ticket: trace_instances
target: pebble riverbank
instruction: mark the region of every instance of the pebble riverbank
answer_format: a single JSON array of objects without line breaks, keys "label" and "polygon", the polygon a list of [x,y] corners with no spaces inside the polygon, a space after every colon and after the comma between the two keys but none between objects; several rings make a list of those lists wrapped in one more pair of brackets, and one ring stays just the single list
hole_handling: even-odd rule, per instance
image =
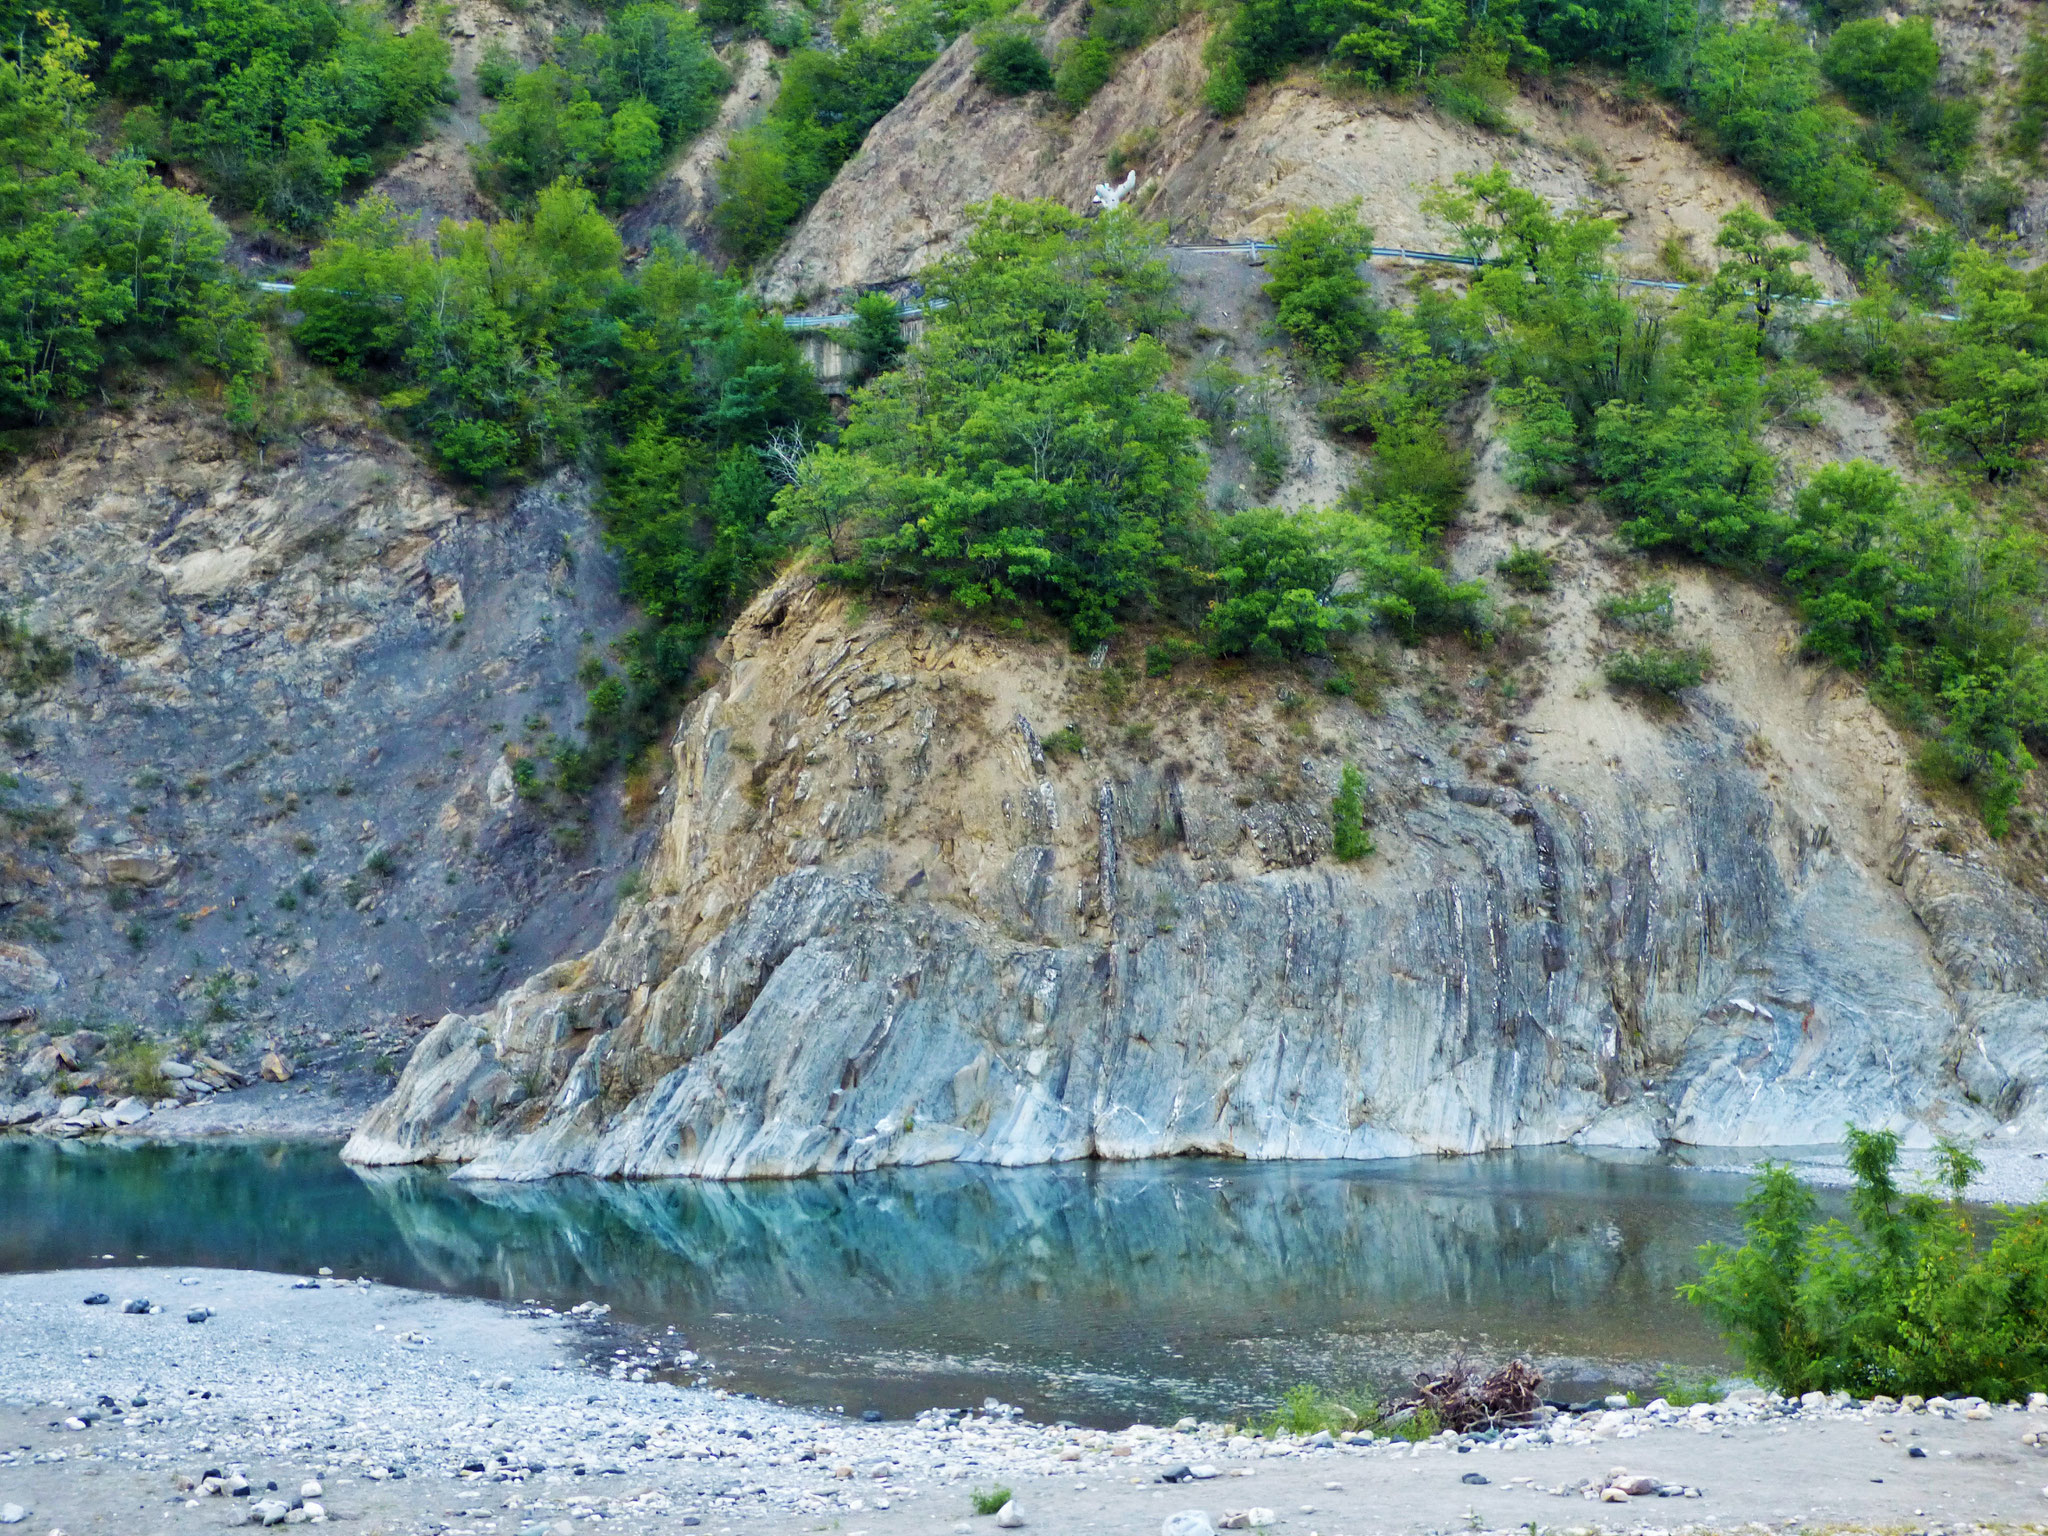
[{"label": "pebble riverbank", "polygon": [[1894,1528],[1944,1536],[1985,1524],[2034,1526],[2048,1519],[2048,1397],[2032,1404],[1792,1402],[1748,1393],[1711,1406],[1604,1409],[1489,1438],[1259,1440],[1191,1420],[1112,1433],[1027,1423],[1004,1411],[927,1413],[912,1422],[863,1423],[638,1377],[690,1364],[682,1341],[662,1335],[613,1338],[596,1309],[560,1315],[350,1281],[232,1271],[130,1268],[0,1277],[0,1523],[27,1535],[198,1531],[243,1524],[336,1524],[378,1536],[569,1536],[576,1531],[930,1533],[994,1531],[997,1520],[972,1514],[972,1492],[1011,1489],[1014,1520],[1044,1532],[1200,1530],[1271,1525],[1286,1536],[1463,1530],[1713,1531],[1760,1523]]}]

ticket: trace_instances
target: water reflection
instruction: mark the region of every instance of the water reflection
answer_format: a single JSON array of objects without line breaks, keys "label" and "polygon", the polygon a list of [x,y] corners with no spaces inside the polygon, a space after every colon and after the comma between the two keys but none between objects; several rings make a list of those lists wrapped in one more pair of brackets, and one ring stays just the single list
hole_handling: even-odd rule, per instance
[{"label": "water reflection", "polygon": [[1038,1415],[1104,1423],[1231,1410],[1300,1378],[1387,1384],[1465,1344],[1478,1356],[1531,1351],[1576,1391],[1646,1375],[1649,1363],[1717,1364],[1720,1349],[1699,1318],[1672,1298],[1702,1240],[1734,1235],[1741,1182],[1642,1160],[1604,1160],[1560,1152],[1363,1165],[1178,1162],[1005,1170],[954,1165],[790,1182],[462,1184],[424,1171],[353,1172],[324,1149],[254,1146],[117,1148],[19,1142],[0,1145],[0,1269],[36,1269],[91,1262],[93,1256],[304,1271],[321,1265],[435,1290],[559,1304],[602,1299],[625,1321],[675,1326],[718,1365],[723,1384],[802,1402],[901,1411],[998,1395]]}]

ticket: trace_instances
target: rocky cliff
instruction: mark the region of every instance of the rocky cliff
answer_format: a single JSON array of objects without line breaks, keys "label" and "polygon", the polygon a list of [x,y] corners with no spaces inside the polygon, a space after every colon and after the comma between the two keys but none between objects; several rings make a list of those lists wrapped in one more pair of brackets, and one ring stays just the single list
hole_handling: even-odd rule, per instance
[{"label": "rocky cliff", "polygon": [[[1270,237],[1293,209],[1358,201],[1380,244],[1442,250],[1445,233],[1419,212],[1431,184],[1507,162],[1520,183],[1559,203],[1595,206],[1621,223],[1623,257],[1648,271],[1668,239],[1705,257],[1722,213],[1757,194],[1741,175],[1683,139],[1667,110],[1579,82],[1517,97],[1509,110],[1522,129],[1512,140],[1436,113],[1329,88],[1304,73],[1258,90],[1239,120],[1221,122],[1201,102],[1206,25],[1191,21],[1124,60],[1116,79],[1071,119],[1028,98],[997,97],[972,79],[975,44],[959,39],[875,130],[796,229],[761,279],[766,296],[782,303],[897,281],[951,248],[966,227],[966,207],[992,196],[1050,198],[1084,210],[1112,157],[1140,174],[1132,205],[1165,225],[1176,242]],[[1815,270],[1832,291],[1846,289],[1846,275],[1822,257]],[[1079,19],[1079,8],[1069,8],[1049,31],[1056,38]]]},{"label": "rocky cliff", "polygon": [[[0,697],[0,1016],[24,1065],[77,1025],[104,1036],[130,1025],[253,1062],[272,1045],[297,1064],[401,1056],[417,1034],[407,1020],[485,1004],[502,982],[602,933],[632,838],[614,807],[562,818],[515,794],[509,759],[581,718],[580,664],[623,624],[615,572],[587,515],[588,487],[573,473],[506,500],[459,500],[412,455],[336,402],[298,401],[313,419],[262,455],[224,430],[215,412],[161,396],[94,416],[49,439],[9,473],[0,518],[0,608],[59,663],[39,684]],[[50,1076],[0,1062],[0,1101],[50,1098]],[[318,393],[318,383],[292,374],[282,387]],[[90,1040],[63,1066],[89,1070]]]},{"label": "rocky cliff", "polygon": [[[470,1175],[787,1175],[959,1159],[1014,1164],[1092,1156],[1367,1157],[1535,1144],[1780,1144],[1832,1139],[1847,1119],[1929,1134],[2048,1134],[2048,935],[2041,906],[1915,796],[1901,745],[1851,682],[1798,663],[1790,621],[1758,595],[1678,574],[1683,622],[1734,662],[1670,718],[1653,718],[1598,687],[1593,604],[1626,576],[1567,527],[1546,536],[1573,575],[1522,671],[1455,647],[1381,656],[1389,686],[1380,707],[1309,693],[1298,675],[1187,667],[1170,680],[1143,679],[1129,638],[1095,664],[1055,642],[944,627],[910,610],[862,613],[793,575],[752,605],[674,741],[673,803],[640,900],[587,956],[544,970],[485,1013],[444,1018],[346,1149],[362,1163],[461,1161]],[[1369,772],[1376,855],[1358,866],[1331,861],[1328,805],[1346,762]],[[1459,558],[1487,562],[1509,524],[1480,517]]]}]

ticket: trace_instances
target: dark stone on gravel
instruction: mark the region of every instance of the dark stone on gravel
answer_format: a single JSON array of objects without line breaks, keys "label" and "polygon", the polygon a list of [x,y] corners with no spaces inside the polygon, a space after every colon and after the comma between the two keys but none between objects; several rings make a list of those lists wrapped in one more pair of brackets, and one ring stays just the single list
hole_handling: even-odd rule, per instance
[{"label": "dark stone on gravel", "polygon": [[1462,1475],[1461,1483],[1477,1486],[1490,1484],[1490,1479],[1483,1474],[1476,1472],[1467,1472]]},{"label": "dark stone on gravel", "polygon": [[1907,1453],[1909,1458],[1922,1459],[1928,1455],[1923,1447],[1914,1446],[1909,1448]]},{"label": "dark stone on gravel", "polygon": [[129,1315],[144,1315],[148,1313],[151,1305],[147,1299],[141,1298],[135,1298],[124,1303],[122,1309],[123,1313]]},{"label": "dark stone on gravel", "polygon": [[879,1410],[871,1408],[863,1412],[862,1417],[865,1422],[873,1423],[882,1421],[883,1415]]},{"label": "dark stone on gravel", "polygon": [[83,1303],[87,1306],[98,1306],[110,1304],[110,1298],[105,1292],[96,1292],[85,1297]]},{"label": "dark stone on gravel", "polygon": [[1192,1480],[1193,1473],[1187,1464],[1181,1464],[1169,1468],[1159,1474],[1156,1480],[1163,1483],[1176,1483]]},{"label": "dark stone on gravel", "polygon": [[186,1321],[190,1324],[200,1324],[206,1322],[212,1314],[209,1309],[202,1307],[189,1310],[186,1315]]}]

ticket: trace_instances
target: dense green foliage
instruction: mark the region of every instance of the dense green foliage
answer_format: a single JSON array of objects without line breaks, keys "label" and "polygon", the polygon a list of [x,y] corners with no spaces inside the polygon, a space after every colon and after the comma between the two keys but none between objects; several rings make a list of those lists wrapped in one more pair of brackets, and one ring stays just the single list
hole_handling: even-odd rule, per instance
[{"label": "dense green foliage", "polygon": [[540,190],[566,175],[584,181],[610,205],[621,206],[643,196],[667,153],[700,131],[715,114],[717,102],[730,87],[730,76],[705,43],[692,16],[661,0],[626,6],[609,18],[606,29],[572,39],[558,50],[558,60],[497,82],[500,106],[483,117],[488,139],[476,156],[479,184],[514,206],[526,206]]},{"label": "dense green foliage", "polygon": [[1319,372],[1330,378],[1339,375],[1370,341],[1377,326],[1376,306],[1357,266],[1371,247],[1372,231],[1358,222],[1356,202],[1334,210],[1308,208],[1291,214],[1276,239],[1265,296],[1276,305],[1279,325]]},{"label": "dense green foliage", "polygon": [[[859,395],[839,442],[811,453],[777,500],[776,525],[816,539],[836,576],[880,588],[932,591],[965,607],[1034,605],[1058,618],[1078,644],[1093,644],[1129,618],[1150,614],[1196,622],[1212,655],[1286,658],[1322,654],[1332,638],[1376,624],[1403,636],[1482,624],[1483,589],[1451,581],[1431,558],[1447,512],[1427,494],[1441,489],[1427,473],[1407,480],[1396,465],[1344,507],[1296,517],[1259,509],[1213,520],[1203,503],[1203,416],[1215,432],[1243,382],[1220,385],[1212,368],[1196,372],[1199,407],[1167,386],[1173,363],[1156,335],[1175,318],[1172,277],[1157,254],[1158,231],[1119,211],[1088,221],[1052,205],[996,202],[973,211],[977,226],[962,249],[927,274],[928,293],[941,301],[918,348]],[[1405,423],[1428,411],[1410,381],[1386,391],[1403,414],[1382,424],[1397,459]]]},{"label": "dense green foliage", "polygon": [[1819,58],[1792,24],[1761,19],[1710,34],[1701,45],[1691,75],[1689,102],[1699,120],[1726,152],[1783,203],[1788,227],[1819,238],[1858,267],[1899,227],[1904,202],[1900,191],[1882,178],[1863,152],[1860,127],[1852,115],[1828,99]]},{"label": "dense green foliage", "polygon": [[1203,478],[1197,425],[1183,397],[1162,388],[1171,361],[1152,334],[1170,314],[1171,275],[1153,255],[1151,232],[1118,213],[1090,222],[1052,206],[998,202],[971,211],[978,223],[962,250],[930,272],[926,291],[945,303],[902,368],[870,385],[857,402],[839,445],[813,453],[799,482],[783,493],[778,518],[821,535],[842,558],[842,573],[881,587],[905,584],[933,589],[970,608],[995,601],[1036,603],[1062,620],[1080,642],[1094,643],[1124,615],[1150,606],[1192,553]]},{"label": "dense green foliage", "polygon": [[1694,648],[1645,647],[1639,649],[1620,651],[1610,657],[1604,669],[1607,681],[1614,688],[1631,692],[1668,697],[1701,684],[1708,674],[1710,658],[1705,651]]},{"label": "dense green foliage", "polygon": [[86,47],[58,22],[20,59],[0,57],[0,428],[41,425],[62,403],[86,396],[116,360],[191,357],[228,375],[258,367],[267,356],[261,334],[248,316],[245,298],[222,259],[228,236],[200,199],[166,188],[132,155],[101,161],[93,155],[89,128],[96,95],[80,71]]},{"label": "dense green foliage", "polygon": [[[1772,419],[1796,412],[1815,386],[1808,370],[1780,359],[1774,337],[1776,299],[1796,289],[1795,251],[1753,214],[1732,215],[1724,225],[1721,271],[1677,306],[1611,282],[1609,226],[1578,214],[1558,215],[1498,174],[1461,177],[1458,191],[1431,204],[1441,217],[1499,259],[1473,283],[1472,300],[1487,314],[1516,473],[1526,484],[1555,489],[1583,478],[1598,489],[1630,542],[1778,578],[1802,606],[1810,650],[1868,675],[1879,697],[1930,739],[1922,770],[1972,793],[1993,832],[2003,832],[2035,750],[2048,745],[2048,674],[2041,551],[2036,536],[1994,507],[1912,491],[1892,470],[1865,463],[1824,468],[1785,505],[1782,470],[1763,438]],[[1978,252],[1958,261],[1963,319],[1943,330],[1930,372],[1941,403],[1921,416],[1922,439],[1993,478],[2012,476],[2048,433],[2048,285]]]},{"label": "dense green foliage", "polygon": [[972,71],[975,79],[997,95],[1016,96],[1052,89],[1054,82],[1052,65],[1030,32],[1015,28],[1006,28],[995,33],[984,42]]},{"label": "dense green foliage", "polygon": [[121,141],[154,159],[188,165],[215,196],[287,230],[304,231],[322,224],[343,194],[418,139],[450,93],[447,45],[432,21],[400,36],[379,6],[339,0],[81,0],[49,6],[18,0],[5,6],[0,35],[35,41],[38,14],[49,15],[91,50],[82,64],[109,97],[130,106],[120,126]]},{"label": "dense green foliage", "polygon": [[704,640],[721,630],[783,550],[767,519],[775,489],[761,451],[776,433],[814,429],[827,414],[809,370],[790,335],[695,258],[661,246],[628,276],[619,238],[586,189],[566,180],[540,191],[529,216],[492,224],[445,224],[430,245],[382,198],[341,216],[299,287],[297,340],[309,355],[382,390],[385,402],[455,476],[488,483],[534,474],[576,455],[594,457],[606,470],[600,512],[623,563],[625,589],[648,617],[621,679],[596,662],[589,682],[589,744],[552,743],[559,784],[579,789],[606,762],[663,730],[673,695]]},{"label": "dense green foliage", "polygon": [[1944,1142],[1939,1160],[1946,1197],[1901,1191],[1896,1179],[1897,1133],[1849,1131],[1847,1155],[1857,1183],[1850,1199],[1852,1222],[1815,1222],[1815,1199],[1787,1167],[1767,1163],[1743,1205],[1746,1240],[1739,1249],[1709,1243],[1700,1252],[1705,1274],[1680,1292],[1715,1317],[1754,1375],[1789,1395],[1811,1390],[1982,1397],[2003,1402],[2048,1387],[2048,1204],[2004,1212],[1987,1247],[1961,1197],[1981,1163],[1962,1146]]},{"label": "dense green foliage", "polygon": [[2044,135],[2048,133],[2048,34],[2036,32],[2030,39],[2022,60],[2020,85],[2016,95],[2016,114],[2007,139],[2008,149],[2031,164],[2038,164]]},{"label": "dense green foliage", "polygon": [[853,306],[854,322],[849,328],[848,343],[858,361],[859,372],[863,379],[896,367],[906,347],[897,303],[885,293],[869,293],[862,296]]},{"label": "dense green foliage", "polygon": [[1120,59],[1176,25],[1183,15],[1183,0],[1091,0],[1086,33],[1063,44],[1058,54],[1054,88],[1060,103],[1070,111],[1078,111],[1113,77]]},{"label": "dense green foliage", "polygon": [[713,217],[722,249],[741,264],[764,258],[859,148],[870,127],[900,101],[944,45],[978,18],[974,0],[956,7],[924,0],[896,6],[886,21],[871,31],[861,27],[858,8],[846,13],[853,24],[836,50],[798,48],[782,63],[782,87],[763,122],[736,135],[719,170],[720,201]]}]

